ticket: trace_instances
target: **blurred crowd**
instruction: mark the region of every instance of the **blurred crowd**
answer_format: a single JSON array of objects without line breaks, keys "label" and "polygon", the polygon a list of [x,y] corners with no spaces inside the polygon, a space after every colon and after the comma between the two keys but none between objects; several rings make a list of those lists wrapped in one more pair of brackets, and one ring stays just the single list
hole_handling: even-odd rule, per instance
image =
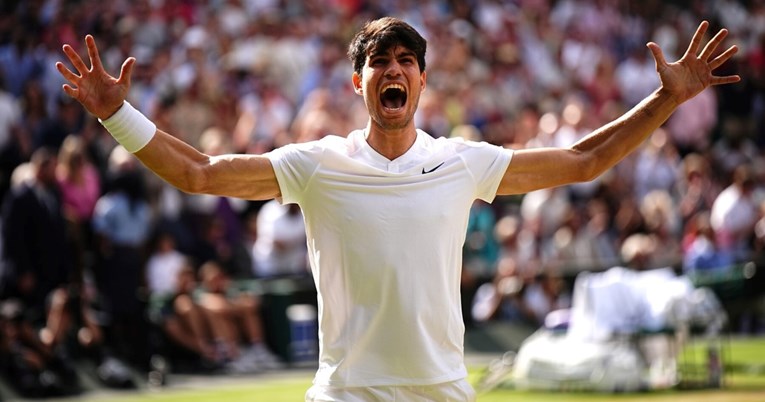
[{"label": "blurred crowd", "polygon": [[[749,262],[765,269],[765,0],[695,0],[691,1],[565,0],[323,0],[7,0],[0,5],[0,197],[2,201],[0,291],[0,369],[22,393],[34,396],[63,392],[75,381],[70,356],[87,356],[107,386],[127,386],[129,369],[150,371],[157,341],[146,335],[157,330],[163,340],[209,366],[241,373],[279,366],[280,359],[269,350],[259,294],[229,290],[236,281],[307,276],[304,227],[299,209],[276,202],[252,202],[218,197],[183,194],[153,176],[111,138],[97,121],[60,90],[64,81],[54,67],[66,42],[85,58],[84,35],[94,34],[107,70],[116,75],[127,56],[137,58],[128,100],[163,129],[209,154],[266,152],[280,145],[345,134],[366,124],[367,112],[350,84],[351,66],[345,55],[347,42],[364,21],[384,15],[399,16],[417,28],[428,41],[428,83],[416,116],[417,126],[434,136],[459,136],[514,148],[567,146],[631,108],[660,85],[646,42],[658,42],[668,60],[678,60],[701,19],[710,20],[712,33],[725,26],[731,32],[721,48],[737,44],[740,52],[716,73],[741,75],[741,83],[707,90],[685,104],[642,147],[596,181],[473,205],[464,251],[463,308],[467,324],[492,320],[518,320],[538,326],[549,311],[571,305],[565,279],[579,272],[621,265],[639,269],[671,266],[688,275],[726,269]],[[762,292],[756,292],[735,311],[733,324],[742,332],[765,332]]]}]

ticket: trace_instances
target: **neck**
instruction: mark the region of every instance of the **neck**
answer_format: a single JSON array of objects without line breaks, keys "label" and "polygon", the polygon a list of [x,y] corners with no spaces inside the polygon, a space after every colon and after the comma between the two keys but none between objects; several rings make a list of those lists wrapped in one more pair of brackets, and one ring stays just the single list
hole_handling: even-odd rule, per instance
[{"label": "neck", "polygon": [[406,127],[398,129],[387,129],[376,125],[370,120],[366,130],[367,134],[366,141],[374,150],[389,160],[393,160],[399,157],[408,151],[414,143],[417,136],[417,132],[413,125],[407,125]]}]

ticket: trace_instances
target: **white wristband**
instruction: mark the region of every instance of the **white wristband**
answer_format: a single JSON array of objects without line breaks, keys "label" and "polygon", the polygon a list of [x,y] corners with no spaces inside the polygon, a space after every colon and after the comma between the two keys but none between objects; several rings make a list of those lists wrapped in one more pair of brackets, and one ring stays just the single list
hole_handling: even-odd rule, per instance
[{"label": "white wristband", "polygon": [[156,125],[128,102],[125,101],[119,110],[110,117],[105,120],[98,120],[116,140],[120,144],[127,150],[132,153],[139,151],[152,139],[156,132]]}]

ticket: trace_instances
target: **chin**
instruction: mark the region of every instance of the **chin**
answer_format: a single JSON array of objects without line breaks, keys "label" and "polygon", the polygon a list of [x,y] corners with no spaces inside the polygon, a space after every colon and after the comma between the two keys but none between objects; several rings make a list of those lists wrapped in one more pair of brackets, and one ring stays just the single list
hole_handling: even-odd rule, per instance
[{"label": "chin", "polygon": [[401,117],[403,118],[391,119],[381,118],[375,119],[375,123],[382,128],[386,130],[398,130],[403,129],[410,125],[412,118],[405,118]]}]

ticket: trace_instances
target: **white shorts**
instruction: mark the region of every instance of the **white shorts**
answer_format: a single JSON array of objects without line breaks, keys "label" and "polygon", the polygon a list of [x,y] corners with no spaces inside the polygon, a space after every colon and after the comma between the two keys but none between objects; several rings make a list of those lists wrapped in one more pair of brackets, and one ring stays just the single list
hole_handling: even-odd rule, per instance
[{"label": "white shorts", "polygon": [[344,388],[314,385],[305,393],[305,402],[427,402],[476,402],[476,393],[466,379],[451,382],[422,386],[383,386],[361,387],[342,387]]}]

